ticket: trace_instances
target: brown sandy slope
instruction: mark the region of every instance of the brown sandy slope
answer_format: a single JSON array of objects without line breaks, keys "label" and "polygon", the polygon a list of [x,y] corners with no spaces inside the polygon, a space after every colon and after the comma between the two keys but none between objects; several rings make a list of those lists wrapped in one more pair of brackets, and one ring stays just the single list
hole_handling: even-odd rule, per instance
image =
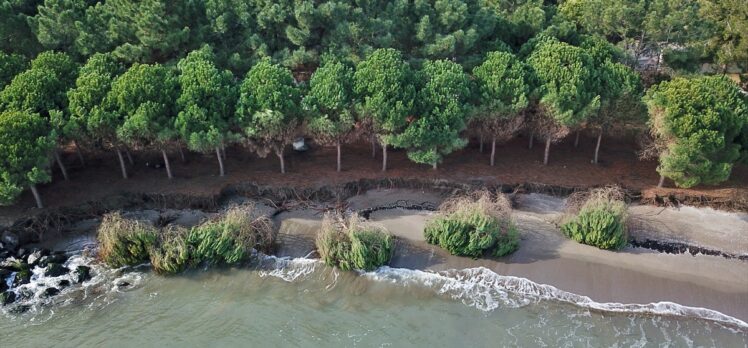
[{"label": "brown sandy slope", "polygon": [[[305,187],[342,183],[359,179],[398,178],[442,179],[459,181],[482,180],[488,183],[518,184],[533,183],[579,188],[612,184],[617,184],[634,191],[641,191],[643,197],[652,199],[653,195],[682,197],[687,196],[726,201],[746,200],[748,189],[748,167],[737,167],[730,180],[717,187],[698,187],[690,190],[674,189],[656,189],[658,178],[655,161],[641,161],[637,159],[634,141],[604,139],[599,165],[590,164],[595,139],[583,137],[577,150],[572,145],[573,139],[552,146],[549,166],[542,166],[543,145],[537,142],[533,149],[527,149],[527,138],[519,138],[508,144],[497,146],[496,167],[489,166],[489,152],[479,153],[476,144],[447,157],[438,170],[410,162],[403,150],[389,150],[389,172],[381,173],[381,149],[377,149],[377,159],[372,159],[370,144],[347,145],[343,149],[343,172],[335,173],[335,148],[315,148],[305,153],[287,152],[287,175],[280,175],[276,156],[261,159],[240,147],[227,149],[227,177],[217,177],[218,167],[215,157],[188,152],[186,164],[179,160],[175,150],[171,156],[175,180],[169,181],[164,170],[146,166],[146,163],[160,163],[160,153],[134,152],[136,165],[130,168],[131,179],[127,180],[121,178],[116,157],[111,153],[102,153],[94,158],[88,153],[88,167],[81,168],[71,150],[64,157],[69,166],[71,181],[65,182],[55,166],[53,182],[39,188],[46,207],[73,206],[124,192],[143,193],[181,193],[201,195],[215,194],[231,183],[252,182],[262,185]],[[0,207],[0,226],[35,211],[33,199],[29,192],[25,192],[14,206]]]}]

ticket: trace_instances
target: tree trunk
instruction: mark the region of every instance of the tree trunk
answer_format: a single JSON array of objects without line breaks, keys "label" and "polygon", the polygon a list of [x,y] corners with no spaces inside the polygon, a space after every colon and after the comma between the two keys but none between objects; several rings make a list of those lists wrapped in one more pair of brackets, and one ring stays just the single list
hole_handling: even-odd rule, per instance
[{"label": "tree trunk", "polygon": [[490,161],[490,165],[493,166],[494,166],[495,162],[495,158],[496,142],[496,138],[495,135],[492,139],[492,145]]},{"label": "tree trunk", "polygon": [[598,163],[598,158],[601,141],[603,133],[601,129],[600,131],[597,138],[597,142],[595,150],[593,163],[596,164]]},{"label": "tree trunk", "polygon": [[546,165],[548,164],[549,154],[551,142],[550,135],[546,140],[544,158],[544,165]]},{"label": "tree trunk", "polygon": [[437,162],[434,162],[432,165],[432,169],[435,170],[439,169],[438,168]]},{"label": "tree trunk", "polygon": [[36,202],[37,208],[42,209],[44,208],[43,205],[41,198],[35,184],[30,184],[30,189],[33,195]]},{"label": "tree trunk", "polygon": [[125,148],[125,153],[128,159],[128,161],[130,165],[134,165],[134,161],[132,156],[128,148]]},{"label": "tree trunk", "polygon": [[341,172],[341,145],[339,140],[336,144],[337,152],[337,172]]},{"label": "tree trunk", "polygon": [[659,182],[657,187],[660,188],[662,188],[664,184],[665,179],[664,175],[661,174],[660,177]]},{"label": "tree trunk", "polygon": [[579,141],[580,137],[580,132],[581,131],[577,130],[575,139],[574,144],[574,148],[578,148]]},{"label": "tree trunk", "polygon": [[534,140],[534,132],[531,132],[530,134],[529,143],[529,147],[527,148],[531,149],[533,148]]},{"label": "tree trunk", "polygon": [[69,180],[68,174],[66,168],[63,163],[61,159],[57,150],[55,148],[54,155],[55,159],[61,171],[65,181]]},{"label": "tree trunk", "polygon": [[118,148],[116,148],[116,152],[118,157],[121,168],[122,175],[124,179],[128,179],[127,171],[126,168],[123,156],[121,150]]},{"label": "tree trunk", "polygon": [[183,163],[186,162],[186,159],[182,148],[180,144],[178,147],[178,148],[181,160]]},{"label": "tree trunk", "polygon": [[220,149],[221,148],[217,146],[215,149],[217,157],[219,163],[220,171],[220,175],[222,178],[225,174],[223,160],[222,155]]},{"label": "tree trunk", "polygon": [[226,158],[226,150],[225,145],[223,142],[221,145],[221,153],[223,157],[224,161]]},{"label": "tree trunk", "polygon": [[170,180],[173,179],[172,173],[171,171],[170,164],[166,151],[163,149],[161,150],[165,165],[166,171],[167,171],[167,175]]},{"label": "tree trunk", "polygon": [[480,135],[479,141],[480,139],[479,152],[482,153],[483,153],[484,145],[484,137],[482,133]]},{"label": "tree trunk", "polygon": [[382,170],[384,173],[387,169],[387,146],[388,145],[384,144],[382,146],[383,151],[383,155]]},{"label": "tree trunk", "polygon": [[276,154],[278,157],[280,161],[281,173],[284,174],[285,174],[285,163],[282,149],[278,150],[276,150]]},{"label": "tree trunk", "polygon": [[375,158],[376,156],[376,147],[375,136],[372,135],[370,141],[371,141],[372,151],[372,158]]},{"label": "tree trunk", "polygon": [[82,166],[85,167],[86,165],[82,152],[77,142],[77,141],[74,140],[73,143],[75,147],[77,155]]}]

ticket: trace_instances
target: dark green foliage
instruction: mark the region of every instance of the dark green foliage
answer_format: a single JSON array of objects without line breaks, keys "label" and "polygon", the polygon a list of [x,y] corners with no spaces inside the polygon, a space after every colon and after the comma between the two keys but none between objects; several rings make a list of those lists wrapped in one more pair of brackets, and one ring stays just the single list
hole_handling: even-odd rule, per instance
[{"label": "dark green foliage", "polygon": [[[8,111],[0,114],[0,165],[0,205],[11,204],[25,188],[32,187],[37,184],[47,182],[51,179],[48,167],[50,155],[55,145],[55,135],[51,134],[48,122],[37,114],[21,111]],[[42,205],[38,200],[37,204]]]},{"label": "dark green foliage", "polygon": [[409,124],[405,131],[394,139],[393,145],[408,149],[408,156],[413,162],[428,164],[436,168],[444,156],[467,145],[467,140],[461,137],[461,133],[466,127],[466,116],[469,108],[468,101],[470,97],[472,84],[468,76],[458,64],[445,60],[426,61],[417,75],[419,87],[417,102],[418,119]]},{"label": "dark green foliage", "polygon": [[48,117],[50,110],[65,110],[67,106],[67,90],[72,87],[77,73],[77,67],[70,57],[62,53],[48,51],[41,54],[31,61],[31,68],[17,75],[0,93],[0,101],[6,109],[19,110],[28,110]]},{"label": "dark green foliage", "polygon": [[15,76],[27,69],[29,64],[23,56],[16,54],[7,54],[1,51],[0,52],[0,91],[9,83],[10,83]]},{"label": "dark green foliage", "polygon": [[519,236],[516,228],[509,218],[509,202],[502,196],[493,199],[488,193],[483,193],[476,197],[462,197],[445,202],[440,209],[439,215],[427,223],[423,233],[428,243],[438,245],[455,255],[477,258],[488,254],[497,257],[505,256],[515,251],[519,246]]},{"label": "dark green foliage", "polygon": [[317,250],[325,264],[332,267],[337,267],[344,271],[353,270],[361,270],[370,271],[389,263],[394,247],[394,238],[382,228],[362,222],[357,216],[352,216],[347,219],[326,215],[316,241]]},{"label": "dark green foliage", "polygon": [[148,262],[149,260],[149,251],[156,244],[158,237],[157,231],[153,226],[141,221],[124,219],[120,213],[106,214],[99,228],[97,237],[100,245],[99,252],[99,257],[107,264],[112,267],[132,266]]},{"label": "dark green foliage", "polygon": [[627,234],[626,221],[627,217],[626,206],[622,199],[622,195],[619,190],[607,189],[597,189],[588,193],[582,198],[571,197],[569,201],[582,200],[581,208],[566,222],[561,227],[562,231],[570,238],[578,242],[604,249],[620,249],[627,244]]},{"label": "dark green foliage", "polygon": [[674,180],[677,185],[683,187],[692,187],[701,183],[714,185],[727,180],[732,170],[733,165],[741,156],[740,136],[748,120],[748,104],[735,83],[726,77],[702,77],[698,78],[677,78],[671,81],[662,83],[651,89],[647,96],[652,132],[664,146],[660,151],[659,173]]}]

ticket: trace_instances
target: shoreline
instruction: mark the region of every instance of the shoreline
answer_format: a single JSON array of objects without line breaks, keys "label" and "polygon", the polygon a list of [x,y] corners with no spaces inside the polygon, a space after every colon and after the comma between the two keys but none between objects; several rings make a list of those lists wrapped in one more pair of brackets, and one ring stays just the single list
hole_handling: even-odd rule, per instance
[{"label": "shoreline", "polygon": [[[436,208],[445,197],[445,190],[373,189],[341,201],[328,201],[322,204],[305,201],[287,201],[274,207],[260,198],[268,193],[257,187],[258,195],[235,194],[215,203],[223,205],[259,202],[261,209],[275,221],[278,237],[277,257],[308,257],[315,250],[314,241],[324,209],[339,209],[366,213],[371,221],[382,225],[399,238],[390,267],[434,272],[482,267],[503,276],[520,277],[539,284],[546,284],[570,293],[588,297],[597,303],[619,303],[642,304],[672,302],[685,306],[711,309],[748,322],[748,277],[743,276],[748,272],[748,262],[739,259],[689,253],[669,254],[642,248],[629,246],[618,252],[605,251],[568,240],[554,224],[563,207],[563,198],[539,194],[524,194],[513,197],[516,206],[512,214],[521,231],[520,249],[512,255],[499,259],[474,259],[452,256],[440,248],[426,243],[423,239],[423,226],[432,214],[426,208]],[[132,211],[147,217],[155,223],[165,221],[163,217],[176,211],[141,210]],[[193,223],[212,214],[197,210],[179,210],[175,212],[193,217],[186,223]],[[97,225],[95,221],[80,221],[77,228],[88,229],[88,240],[82,239],[86,244],[91,242],[91,229]],[[724,229],[726,218],[738,217],[737,223],[741,223],[743,215],[726,214],[716,216]],[[732,242],[743,254],[748,254],[748,243]],[[697,232],[702,231],[698,226],[690,226]],[[686,220],[676,215],[677,220]]]}]

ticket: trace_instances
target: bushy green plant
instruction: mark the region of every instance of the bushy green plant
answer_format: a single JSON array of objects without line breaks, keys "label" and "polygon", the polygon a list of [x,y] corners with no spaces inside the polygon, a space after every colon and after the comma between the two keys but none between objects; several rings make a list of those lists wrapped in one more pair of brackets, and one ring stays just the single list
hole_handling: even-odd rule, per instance
[{"label": "bushy green plant", "polygon": [[381,227],[362,223],[358,216],[352,216],[347,219],[326,215],[324,219],[321,231],[316,240],[317,249],[324,263],[332,267],[337,267],[344,271],[356,269],[370,271],[389,263],[393,250],[394,238]]},{"label": "bushy green plant", "polygon": [[519,248],[519,233],[509,217],[510,205],[507,199],[501,195],[495,198],[485,191],[472,197],[461,197],[446,201],[440,208],[438,215],[426,225],[424,232],[425,238],[428,243],[438,245],[454,255],[468,256],[476,258],[488,254],[498,257],[508,255]]},{"label": "bushy green plant", "polygon": [[561,226],[562,231],[570,238],[578,242],[604,249],[619,249],[627,245],[626,218],[626,205],[622,199],[622,194],[619,189],[612,188],[594,189],[580,197],[570,197],[570,201],[581,201],[577,214],[572,214],[570,219]]},{"label": "bushy green plant", "polygon": [[157,232],[155,228],[142,221],[125,219],[120,213],[113,213],[104,216],[103,220],[98,230],[98,239],[100,244],[99,255],[104,262],[113,267],[119,267],[138,264],[148,262],[149,258],[149,251],[155,244],[157,240]]},{"label": "bushy green plant", "polygon": [[187,231],[183,229],[172,229],[174,230],[164,231],[160,236],[158,244],[149,249],[150,260],[154,271],[160,274],[175,274],[184,271],[189,265],[191,257],[191,249],[185,238]]},{"label": "bushy green plant", "polygon": [[229,208],[222,217],[216,220],[207,222],[194,228],[187,234],[186,243],[192,247],[191,256],[191,264],[206,262],[213,264],[231,264],[243,261],[250,257],[252,249],[266,249],[272,242],[272,227],[270,221],[265,217],[254,219],[252,215],[252,210],[239,207]]}]

